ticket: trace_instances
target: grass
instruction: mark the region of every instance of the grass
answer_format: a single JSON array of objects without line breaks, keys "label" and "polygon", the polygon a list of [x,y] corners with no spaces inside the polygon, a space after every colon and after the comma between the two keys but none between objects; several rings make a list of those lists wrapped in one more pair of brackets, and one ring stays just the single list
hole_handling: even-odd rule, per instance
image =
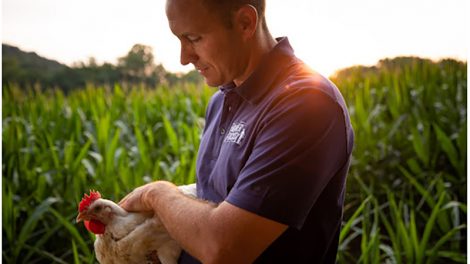
[{"label": "grass", "polygon": [[[195,178],[195,159],[204,122],[205,108],[215,88],[190,86],[149,88],[141,87],[125,88],[118,86],[105,88],[89,86],[66,95],[58,90],[25,90],[14,85],[4,85],[2,92],[2,179],[3,249],[2,258],[5,263],[93,263],[92,235],[74,222],[78,203],[83,193],[91,189],[97,189],[109,199],[118,200],[135,187],[155,179],[168,179],[178,184],[193,182]],[[466,63],[450,60],[436,62],[415,58],[397,58],[382,61],[375,67],[355,67],[339,72],[332,79],[341,90],[348,104],[356,136],[356,143],[349,175],[338,258],[338,263],[466,263],[466,212],[466,157],[466,110],[467,86]]]}]

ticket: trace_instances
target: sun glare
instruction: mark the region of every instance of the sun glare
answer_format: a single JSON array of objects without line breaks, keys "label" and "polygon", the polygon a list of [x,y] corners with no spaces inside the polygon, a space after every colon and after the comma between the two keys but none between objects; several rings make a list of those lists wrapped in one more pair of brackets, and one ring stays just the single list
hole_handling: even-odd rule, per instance
[{"label": "sun glare", "polygon": [[[269,27],[274,37],[287,36],[298,56],[316,70],[325,75],[331,75],[335,70],[357,64],[373,65],[382,58],[406,55],[420,56],[435,59],[446,57],[465,59],[467,54],[465,35],[465,1],[447,0],[426,1],[422,0],[411,1],[399,0],[386,2],[367,0],[350,1],[344,0],[318,1],[299,0],[294,3],[283,1],[268,1],[266,15]],[[158,63],[162,63],[166,69],[176,72],[180,71],[187,72],[193,67],[179,65],[179,44],[168,28],[165,12],[165,1],[139,0],[128,2],[105,0],[99,1],[85,0],[77,2],[54,0],[3,0],[2,5],[2,18],[3,42],[70,65],[78,61],[87,61],[89,57],[94,57],[97,62],[108,62],[115,63],[117,58],[124,55],[134,44],[139,43],[152,46]]]}]

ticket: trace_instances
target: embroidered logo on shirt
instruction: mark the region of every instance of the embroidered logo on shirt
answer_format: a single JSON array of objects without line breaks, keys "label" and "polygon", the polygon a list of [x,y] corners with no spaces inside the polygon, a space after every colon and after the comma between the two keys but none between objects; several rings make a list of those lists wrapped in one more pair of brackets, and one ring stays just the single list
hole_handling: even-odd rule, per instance
[{"label": "embroidered logo on shirt", "polygon": [[224,142],[230,142],[235,143],[239,145],[242,140],[244,139],[245,135],[245,122],[243,121],[239,122],[237,122],[233,123],[231,127],[229,132],[224,140]]}]

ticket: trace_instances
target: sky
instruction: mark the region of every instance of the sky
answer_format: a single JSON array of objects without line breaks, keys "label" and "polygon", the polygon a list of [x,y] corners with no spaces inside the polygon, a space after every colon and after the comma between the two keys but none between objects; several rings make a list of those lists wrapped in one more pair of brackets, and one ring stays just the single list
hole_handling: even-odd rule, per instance
[{"label": "sky", "polygon": [[[267,0],[266,19],[273,37],[288,36],[297,56],[314,69],[328,76],[338,69],[355,65],[375,65],[381,58],[400,56],[420,56],[436,60],[449,57],[466,60],[468,53],[468,40],[467,1],[461,0]],[[2,42],[16,46],[25,51],[33,51],[42,56],[70,65],[93,57],[100,63],[107,62],[116,63],[118,57],[125,56],[132,46],[137,43],[152,46],[156,63],[161,63],[167,70],[175,72],[185,72],[193,69],[192,66],[181,66],[179,62],[179,42],[172,34],[168,27],[163,0],[2,0]]]}]

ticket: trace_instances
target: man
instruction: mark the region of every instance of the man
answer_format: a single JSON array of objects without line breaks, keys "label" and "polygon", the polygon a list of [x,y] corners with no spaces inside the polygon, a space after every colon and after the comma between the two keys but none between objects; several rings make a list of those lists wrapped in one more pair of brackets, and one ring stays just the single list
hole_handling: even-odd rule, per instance
[{"label": "man", "polygon": [[137,188],[121,201],[121,206],[130,211],[154,210],[172,236],[185,249],[180,258],[180,263],[328,263],[335,263],[341,220],[346,178],[353,141],[353,134],[345,104],[337,88],[329,81],[311,70],[295,57],[287,38],[273,39],[268,30],[264,16],[264,0],[167,0],[166,10],[170,28],[181,42],[181,64],[193,64],[210,86],[220,86],[220,90],[212,98],[207,109],[205,126],[197,160],[197,190],[199,199],[186,198],[170,182],[158,181]]}]

